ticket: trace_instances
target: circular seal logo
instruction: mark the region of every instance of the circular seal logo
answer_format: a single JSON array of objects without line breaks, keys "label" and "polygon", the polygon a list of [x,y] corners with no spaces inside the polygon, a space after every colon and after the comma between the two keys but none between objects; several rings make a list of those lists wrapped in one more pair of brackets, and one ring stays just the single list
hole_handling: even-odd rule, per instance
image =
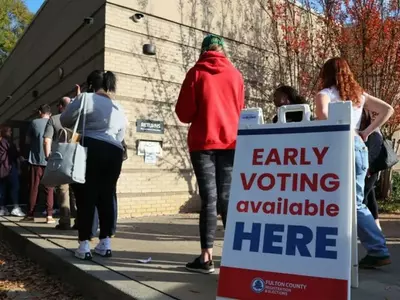
[{"label": "circular seal logo", "polygon": [[251,289],[256,293],[260,293],[264,292],[265,287],[265,283],[263,279],[259,278],[254,278],[251,284]]}]

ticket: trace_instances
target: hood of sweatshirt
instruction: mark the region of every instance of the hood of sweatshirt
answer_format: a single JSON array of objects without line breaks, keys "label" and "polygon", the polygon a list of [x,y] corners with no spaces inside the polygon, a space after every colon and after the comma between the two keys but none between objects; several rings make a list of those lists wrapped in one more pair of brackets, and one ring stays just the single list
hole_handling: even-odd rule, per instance
[{"label": "hood of sweatshirt", "polygon": [[207,72],[211,74],[216,74],[221,73],[227,69],[232,69],[233,67],[232,63],[229,60],[223,53],[215,51],[208,51],[203,54],[202,54],[197,62],[194,67],[196,70],[203,71]]}]

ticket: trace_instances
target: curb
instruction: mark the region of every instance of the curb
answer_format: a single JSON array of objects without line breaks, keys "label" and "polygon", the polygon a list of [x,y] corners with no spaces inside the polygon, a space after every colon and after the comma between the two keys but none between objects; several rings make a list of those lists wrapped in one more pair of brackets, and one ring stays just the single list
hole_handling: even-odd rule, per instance
[{"label": "curb", "polygon": [[50,273],[58,277],[67,282],[78,291],[83,294],[85,299],[102,300],[107,300],[115,298],[119,300],[169,300],[176,299],[141,283],[109,269],[95,261],[81,261],[74,258],[70,250],[64,248],[52,242],[8,219],[4,217],[0,217],[0,238],[8,242],[14,251],[33,260],[44,268]]}]

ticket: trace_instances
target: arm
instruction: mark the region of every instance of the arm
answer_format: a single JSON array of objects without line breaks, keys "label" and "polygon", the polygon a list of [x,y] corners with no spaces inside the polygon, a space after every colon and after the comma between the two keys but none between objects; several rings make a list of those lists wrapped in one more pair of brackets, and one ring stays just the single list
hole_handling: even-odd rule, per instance
[{"label": "arm", "polygon": [[329,108],[330,98],[327,94],[323,93],[318,93],[315,100],[316,107],[315,108],[316,119],[319,120],[327,120],[328,118],[328,112]]},{"label": "arm", "polygon": [[181,89],[176,106],[175,111],[179,119],[183,123],[191,123],[193,119],[197,112],[197,106],[195,96],[195,87],[196,73],[192,68],[188,73],[182,85]]},{"label": "arm", "polygon": [[383,125],[384,125],[394,112],[394,109],[390,105],[383,101],[377,98],[365,93],[365,110],[376,112],[378,114],[368,127],[359,134],[366,140],[370,134]]},{"label": "arm", "polygon": [[45,157],[48,158],[50,154],[51,150],[52,138],[53,140],[54,132],[53,120],[54,119],[50,118],[46,126],[43,137],[44,139],[44,145],[43,143]]},{"label": "arm", "polygon": [[63,127],[68,128],[73,128],[76,122],[79,115],[80,108],[82,99],[82,94],[80,94],[80,95],[76,97],[74,101],[67,106],[65,110],[61,115],[60,117],[60,121]]}]

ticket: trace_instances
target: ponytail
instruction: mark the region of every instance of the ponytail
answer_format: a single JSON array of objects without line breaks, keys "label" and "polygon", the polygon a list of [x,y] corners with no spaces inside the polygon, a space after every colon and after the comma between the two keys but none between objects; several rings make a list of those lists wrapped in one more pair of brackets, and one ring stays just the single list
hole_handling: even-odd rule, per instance
[{"label": "ponytail", "polygon": [[108,71],[104,73],[103,74],[103,89],[107,92],[115,92],[116,90],[116,77],[113,72],[109,71]]},{"label": "ponytail", "polygon": [[116,77],[114,73],[110,71],[104,72],[105,71],[94,70],[87,78],[87,84],[90,91],[96,92],[101,89],[102,89],[106,92],[115,92],[116,90]]}]

